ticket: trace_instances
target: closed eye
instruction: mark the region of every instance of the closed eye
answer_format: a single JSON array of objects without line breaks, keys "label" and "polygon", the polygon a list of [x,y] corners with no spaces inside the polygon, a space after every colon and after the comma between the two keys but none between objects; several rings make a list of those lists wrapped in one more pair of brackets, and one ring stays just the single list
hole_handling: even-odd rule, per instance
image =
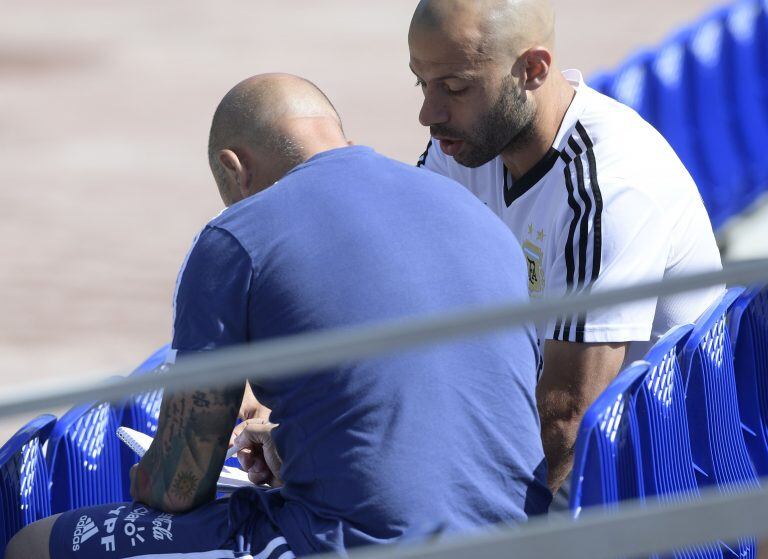
[{"label": "closed eye", "polygon": [[469,87],[465,87],[461,89],[455,90],[446,87],[446,92],[451,96],[460,96],[466,93],[469,89]]}]

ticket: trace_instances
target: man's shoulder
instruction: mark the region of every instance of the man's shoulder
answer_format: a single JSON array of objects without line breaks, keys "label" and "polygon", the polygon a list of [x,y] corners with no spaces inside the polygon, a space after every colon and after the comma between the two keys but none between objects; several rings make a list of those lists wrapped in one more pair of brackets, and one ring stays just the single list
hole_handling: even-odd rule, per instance
[{"label": "man's shoulder", "polygon": [[199,235],[196,244],[204,241],[208,249],[236,252],[251,259],[257,246],[263,242],[264,229],[268,227],[268,212],[262,212],[258,209],[259,205],[258,201],[252,196],[223,210],[206,224]]},{"label": "man's shoulder", "polygon": [[249,223],[249,215],[253,214],[254,197],[249,197],[224,209],[207,223],[202,232],[217,230],[221,232],[225,232],[236,239],[238,231]]},{"label": "man's shoulder", "polygon": [[598,92],[589,90],[589,101],[577,122],[570,132],[570,138],[575,139],[586,147],[590,147],[606,169],[615,169],[615,175],[626,175],[631,169],[633,174],[648,173],[663,166],[665,175],[673,172],[683,178],[687,178],[687,172],[667,140],[648,122],[633,109]]},{"label": "man's shoulder", "polygon": [[562,158],[573,174],[583,169],[583,182],[594,187],[593,182],[597,182],[604,196],[618,195],[629,190],[637,191],[662,206],[678,201],[699,198],[698,191],[689,173],[665,138],[632,109],[595,91],[590,91],[590,101],[572,128],[565,133],[558,147]]}]

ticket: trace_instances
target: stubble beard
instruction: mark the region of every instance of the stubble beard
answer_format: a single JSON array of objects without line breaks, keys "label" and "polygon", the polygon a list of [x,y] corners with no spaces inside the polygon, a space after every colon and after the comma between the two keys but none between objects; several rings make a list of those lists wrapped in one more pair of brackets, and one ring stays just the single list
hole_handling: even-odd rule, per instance
[{"label": "stubble beard", "polygon": [[465,139],[465,147],[462,153],[457,154],[454,158],[461,165],[471,168],[477,168],[492,160],[503,152],[523,145],[529,141],[533,134],[535,115],[534,107],[528,102],[524,92],[520,93],[516,90],[511,76],[506,76],[502,82],[500,95],[498,100],[483,117],[470,136]]}]

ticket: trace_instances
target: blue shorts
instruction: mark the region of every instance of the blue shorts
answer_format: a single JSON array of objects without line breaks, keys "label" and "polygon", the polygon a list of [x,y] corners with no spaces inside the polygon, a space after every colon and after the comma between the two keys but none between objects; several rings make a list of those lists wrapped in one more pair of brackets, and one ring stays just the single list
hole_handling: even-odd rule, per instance
[{"label": "blue shorts", "polygon": [[285,539],[274,524],[259,510],[244,515],[240,507],[230,507],[230,499],[220,499],[185,514],[170,514],[155,510],[139,503],[121,503],[84,508],[63,513],[53,525],[50,542],[50,559],[99,559],[107,557],[117,559],[225,559],[261,557],[265,559],[291,559],[295,557]]}]

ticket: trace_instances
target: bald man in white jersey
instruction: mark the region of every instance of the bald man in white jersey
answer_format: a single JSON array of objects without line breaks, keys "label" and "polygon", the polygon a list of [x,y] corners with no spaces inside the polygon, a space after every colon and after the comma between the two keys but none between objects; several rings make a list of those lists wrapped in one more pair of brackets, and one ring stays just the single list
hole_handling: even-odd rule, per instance
[{"label": "bald man in white jersey", "polygon": [[[559,72],[554,59],[554,13],[549,0],[422,0],[415,11],[409,32],[410,66],[424,95],[419,121],[430,129],[432,138],[418,165],[456,180],[473,192],[506,223],[522,243],[528,264],[529,295],[536,298],[594,291],[685,274],[719,269],[722,265],[710,222],[694,182],[667,142],[634,111],[589,88],[577,70]],[[571,469],[576,435],[583,413],[625,364],[642,357],[648,348],[672,326],[694,321],[723,290],[716,288],[563,317],[537,326],[543,350],[543,368],[537,391],[544,447],[549,467],[549,486],[555,492],[562,486]]]}]

